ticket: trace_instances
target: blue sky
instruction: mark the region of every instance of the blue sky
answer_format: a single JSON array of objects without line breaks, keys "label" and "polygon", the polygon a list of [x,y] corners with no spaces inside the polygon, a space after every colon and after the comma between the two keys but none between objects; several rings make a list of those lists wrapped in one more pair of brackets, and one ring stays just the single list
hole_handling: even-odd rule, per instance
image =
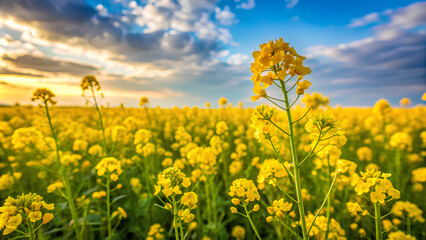
[{"label": "blue sky", "polygon": [[225,97],[235,105],[241,101],[246,106],[255,106],[260,103],[251,103],[252,87],[250,75],[251,52],[258,49],[259,44],[281,36],[307,58],[305,63],[314,72],[306,78],[312,82],[310,93],[316,91],[330,97],[331,105],[354,106],[372,106],[379,98],[386,98],[395,106],[402,97],[408,97],[416,104],[421,103],[420,97],[426,90],[426,2],[400,0],[396,1],[318,1],[296,0],[228,0],[224,1],[204,0],[145,0],[141,1],[119,0],[100,1],[96,0],[17,0],[13,1],[0,1],[0,103],[11,104],[17,102],[28,103],[33,89],[46,86],[56,93],[61,105],[83,105],[85,101],[80,95],[79,83],[84,75],[91,74],[96,76],[101,83],[105,97],[104,102],[113,105],[137,106],[140,96],[149,97],[152,106],[159,105],[163,107],[204,105],[207,100],[215,107],[220,97]]}]

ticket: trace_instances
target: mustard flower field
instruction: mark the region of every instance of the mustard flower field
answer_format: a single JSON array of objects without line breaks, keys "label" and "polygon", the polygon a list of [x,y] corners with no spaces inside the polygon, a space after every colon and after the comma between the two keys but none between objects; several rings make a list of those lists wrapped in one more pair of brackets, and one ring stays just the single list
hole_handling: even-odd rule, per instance
[{"label": "mustard flower field", "polygon": [[0,108],[0,239],[144,239],[154,240],[167,239],[321,239],[378,239],[403,240],[426,239],[425,221],[426,143],[426,110],[424,106],[408,107],[411,99],[403,98],[399,107],[393,107],[384,99],[379,99],[373,108],[331,108],[327,97],[317,93],[309,93],[309,87],[316,82],[309,79],[310,68],[303,63],[304,57],[282,39],[262,44],[254,53],[251,66],[253,87],[252,100],[266,99],[269,104],[251,108],[229,105],[225,96],[219,99],[220,108],[214,110],[207,102],[203,108],[190,107],[167,109],[150,107],[148,98],[142,96],[139,108],[110,108],[102,105],[102,80],[92,76],[82,76],[81,86],[83,97],[87,99],[87,107],[58,107],[54,93],[42,87],[33,91],[33,106]]}]

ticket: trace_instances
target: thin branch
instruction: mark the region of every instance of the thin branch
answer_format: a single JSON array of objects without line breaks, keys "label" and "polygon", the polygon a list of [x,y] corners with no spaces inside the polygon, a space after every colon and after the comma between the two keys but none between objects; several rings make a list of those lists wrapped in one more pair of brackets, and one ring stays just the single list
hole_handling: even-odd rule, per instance
[{"label": "thin branch", "polygon": [[268,96],[265,96],[266,100],[267,99],[276,106],[285,111],[286,111],[286,109],[280,106],[276,103],[271,100]]},{"label": "thin branch", "polygon": [[290,108],[296,103],[299,98],[300,95],[298,95],[294,102],[288,107]]},{"label": "thin branch", "polygon": [[294,182],[294,176],[288,169],[284,164],[275,147],[274,144],[273,144],[271,139],[269,139],[272,146],[274,150],[274,151],[278,158],[280,162],[283,166],[289,175],[289,176],[293,177],[291,179],[294,184],[293,180]]},{"label": "thin branch", "polygon": [[271,96],[267,95],[268,97],[274,100],[281,101],[281,102],[285,102],[286,101],[276,98],[275,98]]},{"label": "thin branch", "polygon": [[294,235],[298,238],[296,239],[303,240],[303,238],[301,237],[295,232],[287,225],[281,220],[282,219],[277,218],[282,225]]},{"label": "thin branch", "polygon": [[308,108],[308,109],[302,117],[297,120],[292,122],[292,124],[293,124],[299,121],[305,117],[308,113],[310,111],[311,107]]},{"label": "thin branch", "polygon": [[276,127],[284,133],[289,136],[290,136],[289,133],[288,133],[276,124],[271,120],[270,119],[266,119],[270,122]]},{"label": "thin branch", "polygon": [[287,94],[289,92],[297,85],[298,81],[297,80],[289,90],[287,90]]},{"label": "thin branch", "polygon": [[272,180],[279,189],[280,190],[291,200],[295,202],[297,204],[299,203],[285,191],[280,187],[274,179],[272,179]]},{"label": "thin branch", "polygon": [[313,153],[317,146],[320,140],[320,136],[319,136],[317,141],[313,148],[311,150],[305,158],[300,162],[298,166],[300,167],[310,156],[314,156],[310,154],[312,154]]},{"label": "thin branch", "polygon": [[331,192],[333,187],[338,174],[336,173],[332,182],[325,198],[321,206],[317,212],[311,225],[307,233],[309,235],[310,232],[312,228],[313,227],[316,220],[316,219],[324,206]]}]

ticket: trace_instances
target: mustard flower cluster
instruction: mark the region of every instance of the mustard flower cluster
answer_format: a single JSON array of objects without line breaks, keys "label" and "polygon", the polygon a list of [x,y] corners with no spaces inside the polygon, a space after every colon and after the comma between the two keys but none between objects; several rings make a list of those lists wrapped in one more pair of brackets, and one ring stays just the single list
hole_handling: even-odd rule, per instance
[{"label": "mustard flower cluster", "polygon": [[353,175],[352,182],[351,184],[354,188],[358,195],[362,195],[370,192],[369,199],[374,203],[378,202],[383,204],[387,201],[392,199],[396,199],[400,198],[400,192],[394,188],[392,184],[388,179],[392,174],[386,173],[382,173],[379,171],[372,169],[367,169],[367,172],[361,172],[360,175],[356,174]]},{"label": "mustard flower cluster", "polygon": [[399,231],[395,231],[397,232],[393,232],[389,234],[387,240],[416,240],[416,238],[408,234],[403,233],[405,232]]},{"label": "mustard flower cluster", "polygon": [[193,149],[188,152],[187,157],[188,162],[194,169],[191,174],[194,180],[199,179],[202,181],[206,180],[206,177],[211,175],[215,173],[217,168],[217,157],[215,151],[210,147],[198,147]]},{"label": "mustard flower cluster", "polygon": [[266,106],[262,104],[261,106],[257,106],[255,110],[252,114],[251,119],[252,122],[251,127],[255,130],[254,134],[255,138],[259,140],[259,143],[262,140],[271,140],[271,138],[275,136],[277,129],[272,123],[277,121],[277,119],[275,111],[273,108]]},{"label": "mustard flower cluster", "polygon": [[[228,194],[232,197],[233,197],[231,201],[234,205],[239,206],[237,205],[243,206],[245,209],[249,203],[255,201],[255,200],[259,201],[260,200],[260,196],[258,192],[258,190],[254,183],[250,180],[244,178],[240,178],[233,181],[231,186],[230,187],[230,191]],[[259,210],[259,205],[255,204],[253,208],[250,212],[253,211],[255,212]],[[237,213],[238,211],[235,207],[231,207],[231,212],[233,213]]]},{"label": "mustard flower cluster", "polygon": [[307,108],[312,108],[310,109],[315,110],[321,107],[322,106],[328,106],[329,102],[329,98],[327,97],[323,97],[322,94],[318,93],[313,93],[312,95],[306,94],[304,96],[301,100],[302,104],[303,102]]},{"label": "mustard flower cluster", "polygon": [[364,161],[368,161],[368,162],[372,160],[372,153],[371,149],[365,146],[358,148],[356,152],[357,155],[359,160]]},{"label": "mustard flower cluster", "polygon": [[254,59],[254,61],[251,66],[251,71],[253,75],[251,79],[254,84],[253,92],[256,94],[252,98],[253,102],[266,95],[265,89],[274,83],[274,81],[279,80],[284,81],[287,76],[293,77],[299,75],[297,79],[297,89],[296,91],[298,95],[302,95],[306,89],[310,86],[310,81],[299,82],[304,78],[302,77],[311,73],[310,68],[303,66],[304,57],[298,54],[294,48],[289,46],[289,43],[284,42],[282,38],[266,43],[260,44],[260,51],[254,51],[252,55]]},{"label": "mustard flower cluster", "polygon": [[12,136],[11,140],[14,148],[16,149],[20,149],[33,146],[34,147],[39,147],[44,144],[43,139],[43,137],[40,131],[36,130],[36,128],[34,127],[30,127],[26,128],[20,128],[15,130]]},{"label": "mustard flower cluster", "polygon": [[404,132],[398,132],[394,134],[391,137],[389,142],[390,146],[404,150],[405,149],[410,149],[412,145],[412,138],[408,133]]},{"label": "mustard flower cluster", "polygon": [[392,110],[390,105],[388,101],[385,99],[381,99],[377,101],[374,106],[374,112],[380,116],[383,116],[387,114]]},{"label": "mustard flower cluster", "polygon": [[392,208],[392,211],[395,215],[399,217],[404,218],[408,217],[409,218],[414,222],[424,223],[426,221],[423,217],[423,212],[416,204],[406,201],[396,201]]},{"label": "mustard flower cluster", "polygon": [[[155,190],[154,195],[158,195],[160,191],[165,195],[168,202],[165,204],[164,208],[169,211],[176,216],[181,220],[187,223],[191,222],[195,216],[190,212],[197,207],[198,197],[196,193],[192,192],[185,192],[181,198],[178,205],[175,198],[178,195],[182,194],[182,190],[181,187],[188,188],[191,184],[190,179],[176,167],[169,167],[162,172],[158,174],[157,186],[155,184]],[[169,198],[171,195],[172,199]]]},{"label": "mustard flower cluster", "polygon": [[165,233],[165,231],[163,227],[158,223],[151,225],[146,240],[160,240],[165,239],[164,231]]},{"label": "mustard flower cluster", "polygon": [[149,103],[149,99],[146,97],[141,97],[139,104],[140,107],[147,105]]},{"label": "mustard flower cluster", "polygon": [[268,207],[267,209],[268,213],[272,216],[268,216],[266,219],[267,222],[271,222],[275,220],[283,219],[291,217],[293,218],[297,215],[295,215],[295,211],[291,211],[293,204],[285,201],[282,197],[281,199],[273,201],[272,206]]},{"label": "mustard flower cluster", "polygon": [[246,233],[245,228],[239,225],[237,225],[233,227],[231,232],[231,236],[238,240],[244,240],[246,235]]},{"label": "mustard flower cluster", "polygon": [[157,195],[161,190],[165,196],[168,197],[172,195],[177,195],[182,194],[181,187],[188,188],[191,184],[191,182],[189,178],[187,178],[185,174],[181,172],[178,168],[174,167],[169,167],[162,172],[158,174],[158,178],[157,183],[155,186],[155,191],[154,195]]},{"label": "mustard flower cluster", "polygon": [[275,186],[278,180],[284,177],[288,176],[288,174],[286,170],[285,169],[284,165],[290,166],[291,165],[287,162],[282,163],[275,159],[268,159],[263,161],[260,165],[259,173],[257,177],[257,182],[260,183],[264,183],[265,181],[270,184],[274,186]]},{"label": "mustard flower cluster", "polygon": [[[9,234],[15,231],[21,223],[30,231],[33,229],[33,224],[37,223],[37,221],[42,220],[39,226],[34,228],[37,229],[51,221],[54,217],[52,213],[47,212],[54,209],[54,204],[48,204],[44,202],[42,197],[34,193],[18,195],[15,199],[9,196],[5,201],[4,206],[0,207],[0,231],[4,229],[3,235]],[[34,234],[35,230],[33,233],[29,233],[27,235]],[[27,225],[31,223],[31,226]]]},{"label": "mustard flower cluster", "polygon": [[34,89],[33,96],[31,99],[31,101],[35,101],[39,100],[43,103],[46,104],[51,103],[49,104],[54,105],[58,102],[52,98],[56,97],[55,96],[55,94],[50,90],[46,88],[39,88],[35,90]]},{"label": "mustard flower cluster", "polygon": [[80,85],[83,92],[86,90],[92,89],[98,91],[101,89],[99,81],[97,80],[95,76],[90,75],[86,75],[82,80]]},{"label": "mustard flower cluster", "polygon": [[[326,240],[327,225],[328,221],[327,217],[325,216],[320,215],[316,219],[312,228],[309,234],[311,237],[315,237],[315,239],[322,240]],[[330,220],[327,239],[338,240],[346,240],[345,231],[337,221],[333,218],[330,219]],[[315,218],[315,216],[309,213],[306,217],[306,221],[308,226],[311,226]]]},{"label": "mustard flower cluster", "polygon": [[108,158],[104,158],[96,165],[95,169],[97,170],[97,175],[100,176],[104,176],[106,173],[106,177],[109,177],[113,182],[117,181],[119,177],[123,172],[120,161],[113,157],[106,157]]}]

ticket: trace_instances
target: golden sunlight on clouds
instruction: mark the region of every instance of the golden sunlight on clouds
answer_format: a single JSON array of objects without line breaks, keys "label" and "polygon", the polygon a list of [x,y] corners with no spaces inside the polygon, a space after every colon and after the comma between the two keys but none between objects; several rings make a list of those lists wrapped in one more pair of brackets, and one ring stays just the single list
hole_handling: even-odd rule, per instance
[{"label": "golden sunlight on clouds", "polygon": [[[21,104],[31,104],[30,98],[34,89],[42,87],[50,89],[56,94],[59,105],[84,105],[85,100],[82,96],[82,91],[80,87],[80,79],[74,78],[61,78],[60,82],[54,78],[43,78],[25,77],[14,75],[3,75],[0,81],[0,104],[13,104],[17,102]],[[167,89],[162,89],[158,91],[135,91],[119,89],[107,87],[103,87],[99,93],[103,93],[105,96],[104,103],[109,103],[113,106],[118,106],[124,99],[126,102],[133,101],[138,101],[143,96],[154,99],[163,99],[173,97],[179,97],[183,94]]]}]

